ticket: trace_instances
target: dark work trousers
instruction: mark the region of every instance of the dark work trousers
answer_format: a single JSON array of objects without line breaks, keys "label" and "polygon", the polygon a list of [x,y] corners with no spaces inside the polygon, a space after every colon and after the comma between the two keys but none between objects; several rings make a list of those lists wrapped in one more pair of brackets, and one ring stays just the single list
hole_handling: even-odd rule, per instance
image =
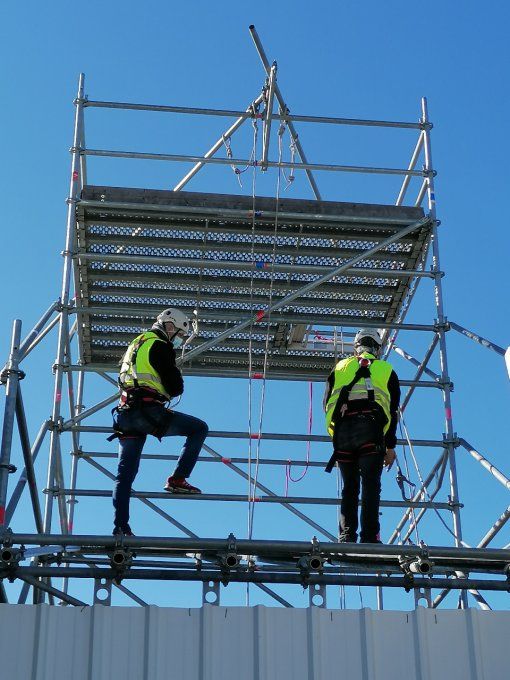
[{"label": "dark work trousers", "polygon": [[353,414],[342,417],[335,430],[333,441],[336,456],[343,480],[343,488],[341,504],[340,535],[342,539],[353,542],[357,541],[358,519],[358,504],[361,482],[361,527],[360,538],[361,542],[375,542],[379,540],[380,525],[379,520],[379,509],[381,486],[381,476],[385,453],[383,429],[373,415]]},{"label": "dark work trousers", "polygon": [[119,436],[119,463],[113,491],[113,503],[115,510],[114,525],[125,529],[129,521],[129,505],[131,488],[139,468],[141,453],[148,434],[154,434],[156,424],[160,428],[157,436],[185,436],[186,440],[177,463],[173,476],[184,478],[190,475],[195,465],[208,431],[208,426],[204,421],[186,414],[169,410],[158,404],[121,410],[115,417],[115,428],[127,434]]}]

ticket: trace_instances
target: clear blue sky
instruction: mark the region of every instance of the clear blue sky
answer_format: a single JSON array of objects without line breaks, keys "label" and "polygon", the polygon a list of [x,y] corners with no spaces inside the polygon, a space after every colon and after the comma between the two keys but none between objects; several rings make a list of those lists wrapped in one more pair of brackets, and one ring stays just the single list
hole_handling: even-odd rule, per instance
[{"label": "clear blue sky", "polygon": [[[86,92],[91,99],[244,109],[259,93],[265,77],[247,27],[254,22],[270,59],[278,62],[279,85],[293,113],[414,121],[420,116],[420,98],[427,95],[434,128],[432,134],[442,262],[447,316],[506,347],[509,341],[508,302],[508,227],[505,209],[509,180],[508,6],[503,2],[454,4],[433,0],[426,5],[404,2],[279,3],[191,2],[181,6],[163,2],[42,3],[31,1],[3,8],[0,47],[3,100],[0,115],[2,138],[1,185],[3,197],[2,324],[0,356],[7,356],[12,318],[22,318],[25,333],[59,294],[72,136],[73,105],[79,71],[86,74]],[[502,359],[452,332],[448,336],[450,372],[455,384],[453,411],[455,429],[508,474],[508,380]],[[225,120],[89,110],[86,119],[88,147],[175,153],[202,154],[224,129]],[[407,164],[416,138],[411,135],[352,128],[324,130],[301,126],[300,139],[311,162],[399,166]],[[458,460],[465,540],[474,545],[508,504],[508,493],[460,449]],[[211,429],[246,430],[248,413],[246,381],[189,380],[181,409],[207,419]],[[172,164],[100,160],[89,164],[90,183],[170,189],[185,169]],[[198,534],[208,536],[246,535],[246,505],[226,504],[213,508],[201,503],[167,501],[163,506]],[[50,412],[56,338],[53,334],[25,365],[24,395],[32,437]],[[306,432],[308,410],[307,384],[268,384],[263,431]],[[399,181],[324,173],[316,177],[325,199],[392,203],[398,191]],[[256,506],[254,536],[310,540],[313,531],[276,507]],[[412,437],[440,438],[443,428],[440,394],[419,398],[407,417]],[[200,587],[171,584],[146,585],[136,590],[154,603],[199,606]],[[110,533],[110,501],[82,501],[78,506],[75,528],[78,533]],[[247,485],[216,465],[201,464],[191,480],[208,492],[244,493]],[[241,192],[229,168],[204,170],[188,188],[194,191]],[[298,495],[336,495],[334,478],[314,470],[289,492]],[[171,527],[133,502],[133,526],[137,534],[173,534]],[[168,470],[163,463],[145,461],[135,486],[145,490],[159,489]],[[408,319],[427,324],[433,317],[431,288],[424,281]],[[263,442],[260,455],[299,458],[305,456],[305,444],[286,446]],[[450,542],[437,519],[431,518],[420,535],[428,544]],[[109,489],[110,483],[81,465],[78,486]],[[264,468],[260,478],[280,494],[284,488],[283,468]],[[85,398],[88,406],[111,393],[106,383],[92,379]],[[247,443],[210,441],[224,455],[247,455]],[[33,531],[25,498],[12,529]],[[309,513],[334,531],[335,510],[320,507]],[[249,128],[233,140],[234,155],[247,155],[250,145]],[[222,592],[224,604],[243,603],[244,588],[231,586]],[[314,386],[314,433],[323,434],[319,388]],[[424,339],[402,334],[401,345],[418,355],[424,349]],[[82,440],[85,450],[115,451],[101,436]],[[411,597],[397,591],[386,596],[389,607],[412,607]],[[276,175],[269,173],[257,183],[260,194],[275,195]],[[311,197],[304,176],[299,175],[287,196]],[[178,452],[178,441],[147,444],[146,452]],[[384,477],[384,498],[399,498],[393,472]],[[301,607],[307,601],[298,588],[283,588],[279,591]],[[47,444],[37,464],[40,488],[44,487]],[[312,459],[327,458],[329,447],[312,445]],[[413,377],[413,367],[394,360],[401,377]],[[383,514],[383,537],[388,535],[396,517]],[[421,466],[428,471],[433,452],[419,451]],[[510,542],[507,527],[493,543],[497,548]],[[72,593],[90,597],[91,585],[73,587]],[[508,596],[488,597],[498,607],[508,607]],[[254,588],[251,602],[272,603]],[[360,606],[356,590],[348,593],[348,606]],[[246,172],[242,193],[251,194],[251,174]],[[22,466],[18,441],[13,448],[13,463]],[[331,591],[329,605],[338,606],[338,593]],[[108,411],[93,422],[109,423]],[[373,595],[364,593],[364,604],[373,605]],[[68,441],[63,446],[68,471]]]}]

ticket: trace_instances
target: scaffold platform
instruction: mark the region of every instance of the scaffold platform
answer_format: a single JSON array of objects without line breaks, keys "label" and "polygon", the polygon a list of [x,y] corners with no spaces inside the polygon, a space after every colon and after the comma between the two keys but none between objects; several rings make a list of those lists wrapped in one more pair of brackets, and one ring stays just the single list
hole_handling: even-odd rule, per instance
[{"label": "scaffold platform", "polygon": [[[267,198],[229,195],[132,189],[85,185],[77,206],[77,279],[76,302],[85,363],[113,369],[133,335],[148,327],[162,307],[177,306],[198,321],[198,332],[189,349],[193,349],[266,306],[269,300],[276,302],[345,263],[360,256],[425,216],[421,207]],[[304,293],[256,325],[251,334],[251,364],[253,372],[263,369],[266,337],[269,333],[267,377],[282,379],[324,380],[335,358],[346,356],[353,345],[347,341],[341,355],[332,339],[334,327],[369,325],[385,327],[395,323],[412,280],[421,264],[432,226],[427,223],[359,261],[349,269],[316,288]],[[184,364],[185,374],[246,377],[250,366],[250,329],[243,330]]]}]

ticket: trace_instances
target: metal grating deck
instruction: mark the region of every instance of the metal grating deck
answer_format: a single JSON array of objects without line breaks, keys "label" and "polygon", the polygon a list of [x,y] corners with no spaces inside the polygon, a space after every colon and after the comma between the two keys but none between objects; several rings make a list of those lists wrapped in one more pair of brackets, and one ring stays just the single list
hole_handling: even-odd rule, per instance
[{"label": "metal grating deck", "polygon": [[[177,306],[192,316],[197,309],[199,334],[192,344],[192,349],[269,305],[271,294],[273,303],[353,258],[423,217],[422,208],[284,199],[279,200],[277,221],[275,198],[256,198],[254,217],[252,197],[242,196],[86,186],[77,207],[77,233],[75,267],[76,301],[85,364],[113,369],[133,335],[150,326],[155,315],[166,306]],[[324,379],[335,359],[343,356],[342,347],[333,346],[334,328],[371,323],[389,324],[395,322],[415,271],[422,262],[431,229],[427,224],[363,260],[351,269],[303,295],[271,315],[269,322],[269,377],[284,379]],[[249,333],[247,328],[183,365],[185,374],[247,377]],[[252,371],[262,371],[268,325],[266,318],[252,328]],[[273,276],[271,268],[275,238],[276,242]]]}]

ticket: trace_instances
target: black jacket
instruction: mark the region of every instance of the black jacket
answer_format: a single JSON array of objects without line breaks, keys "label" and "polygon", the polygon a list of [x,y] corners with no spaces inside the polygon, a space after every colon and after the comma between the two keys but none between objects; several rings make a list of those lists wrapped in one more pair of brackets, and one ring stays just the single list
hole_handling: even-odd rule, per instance
[{"label": "black jacket", "polygon": [[176,354],[172,343],[170,342],[165,334],[157,329],[151,329],[163,342],[154,342],[151,347],[149,354],[149,362],[157,372],[166,391],[171,397],[176,397],[182,394],[184,390],[184,385],[181,372],[176,365]]}]

